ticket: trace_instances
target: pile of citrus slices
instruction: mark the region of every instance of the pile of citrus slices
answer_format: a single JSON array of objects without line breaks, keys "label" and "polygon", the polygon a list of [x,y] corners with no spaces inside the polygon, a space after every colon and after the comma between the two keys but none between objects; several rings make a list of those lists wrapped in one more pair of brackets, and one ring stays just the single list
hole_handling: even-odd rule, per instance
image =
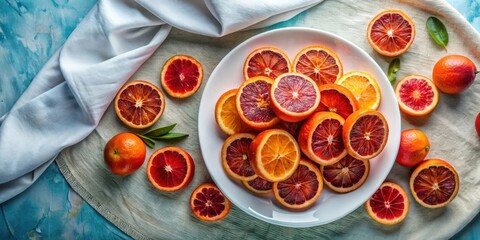
[{"label": "pile of citrus slices", "polygon": [[343,74],[343,68],[340,58],[331,50],[322,46],[308,46],[296,54],[292,63],[289,58],[282,50],[272,47],[263,47],[255,50],[249,54],[245,61],[243,72],[245,80],[238,88],[227,91],[218,99],[215,109],[215,117],[218,127],[229,137],[225,140],[221,152],[222,165],[228,175],[233,179],[244,185],[246,189],[258,194],[268,194],[273,192],[274,198],[283,206],[293,209],[303,209],[314,203],[319,197],[325,185],[332,190],[339,193],[351,192],[359,188],[367,179],[370,167],[369,160],[379,155],[386,145],[389,131],[388,124],[384,116],[377,110],[381,101],[381,92],[375,79],[368,73],[356,71]]}]

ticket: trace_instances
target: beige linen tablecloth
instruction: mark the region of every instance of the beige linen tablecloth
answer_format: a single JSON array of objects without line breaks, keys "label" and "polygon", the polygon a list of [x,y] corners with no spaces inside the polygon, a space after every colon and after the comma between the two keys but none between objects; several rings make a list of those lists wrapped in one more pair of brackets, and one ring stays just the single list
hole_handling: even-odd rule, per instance
[{"label": "beige linen tablecloth", "polygon": [[[302,229],[286,228],[265,223],[250,216],[234,206],[228,217],[218,223],[205,223],[198,220],[191,214],[189,203],[190,194],[196,186],[211,179],[203,162],[198,141],[197,128],[198,109],[204,86],[192,97],[182,100],[167,98],[167,106],[164,114],[156,126],[178,123],[176,130],[191,134],[187,139],[168,143],[157,143],[156,148],[174,144],[180,146],[191,154],[196,164],[195,177],[187,188],[176,193],[163,193],[153,188],[146,178],[145,165],[131,176],[123,177],[114,176],[108,172],[103,161],[103,149],[106,142],[115,134],[130,130],[119,122],[112,107],[105,114],[97,129],[82,142],[62,152],[57,160],[60,169],[73,188],[100,213],[132,237],[140,239],[155,238],[256,238],[269,239],[338,238],[355,239],[370,238],[433,239],[450,237],[462,228],[478,213],[480,205],[480,193],[477,185],[480,180],[480,168],[478,164],[480,153],[480,141],[474,130],[474,119],[480,108],[480,83],[476,83],[461,95],[452,96],[441,94],[439,104],[427,123],[419,128],[430,137],[431,151],[428,157],[437,157],[445,159],[454,165],[460,174],[461,186],[457,197],[449,206],[442,209],[432,210],[423,208],[410,197],[411,204],[409,214],[403,223],[389,227],[380,225],[371,220],[362,207],[345,217],[326,225]],[[401,56],[401,69],[398,73],[398,78],[411,74],[419,74],[431,77],[431,73],[434,63],[446,54],[462,54],[471,58],[480,67],[480,35],[447,2],[435,0],[382,1],[328,0],[287,22],[278,24],[268,29],[289,26],[299,26],[316,28],[334,33],[351,41],[369,53],[386,72],[390,60],[375,53],[366,40],[366,28],[371,18],[383,9],[402,9],[415,21],[417,33],[415,40],[409,51]],[[221,59],[233,48],[246,39],[267,29],[235,33],[221,38],[203,37],[180,31],[174,30],[153,56],[139,70],[131,79],[143,79],[159,85],[160,70],[166,60],[174,54],[186,54],[194,56],[203,64],[205,73],[203,82],[207,82],[210,74]],[[439,17],[447,26],[450,36],[447,53],[429,38],[425,28],[426,19],[432,15]],[[398,183],[408,190],[409,169],[395,165],[387,179]],[[402,129],[415,127],[402,118]],[[147,156],[151,153],[149,148]]]}]

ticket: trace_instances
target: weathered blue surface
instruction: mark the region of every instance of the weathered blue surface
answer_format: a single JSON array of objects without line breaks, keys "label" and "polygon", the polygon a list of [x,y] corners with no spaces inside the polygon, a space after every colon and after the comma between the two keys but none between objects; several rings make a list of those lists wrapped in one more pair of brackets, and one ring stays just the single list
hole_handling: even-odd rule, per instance
[{"label": "weathered blue surface", "polygon": [[[7,112],[29,84],[35,75],[49,58],[62,44],[75,27],[97,0],[0,0],[0,116]],[[4,204],[0,204],[0,239],[111,239],[123,239],[130,238],[97,213],[73,191],[69,187],[67,182],[60,173],[56,164],[52,164],[34,185],[18,196]],[[456,9],[460,11],[475,28],[480,31],[480,0],[448,0]],[[455,239],[480,239],[480,216],[477,216],[468,226],[455,236]],[[303,17],[300,15],[291,20],[296,22]],[[292,25],[290,21],[275,26]]]}]

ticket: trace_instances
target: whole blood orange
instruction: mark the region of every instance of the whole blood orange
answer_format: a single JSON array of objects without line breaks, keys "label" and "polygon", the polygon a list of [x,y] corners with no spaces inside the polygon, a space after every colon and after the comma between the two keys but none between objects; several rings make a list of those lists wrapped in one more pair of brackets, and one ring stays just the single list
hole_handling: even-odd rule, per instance
[{"label": "whole blood orange", "polygon": [[443,92],[449,94],[456,94],[461,92],[471,86],[478,72],[474,63],[468,58],[462,55],[447,55],[439,60],[434,66],[432,74],[433,81],[438,88]]},{"label": "whole blood orange", "polygon": [[230,211],[231,207],[230,201],[226,198],[215,184],[211,183],[206,183],[197,187],[192,193],[190,199],[190,206],[192,211],[195,216],[201,220],[205,221],[210,222],[218,221],[226,217]]},{"label": "whole blood orange", "polygon": [[343,72],[342,64],[339,58],[336,53],[329,49],[325,47],[319,46],[311,46],[303,49],[297,54],[293,63],[293,68],[294,72],[301,73],[309,77],[315,81],[319,86],[323,84],[329,83],[333,83],[342,76]]},{"label": "whole blood orange", "polygon": [[408,115],[413,116],[425,116],[431,113],[436,107],[438,103],[439,94],[437,89],[431,80],[423,76],[417,75],[409,75],[404,78],[398,82],[395,91],[399,106],[401,111]]},{"label": "whole blood orange", "polygon": [[254,170],[250,164],[249,157],[249,147],[255,136],[249,133],[239,133],[231,136],[226,139],[222,147],[221,157],[222,159],[222,164],[225,170],[229,176],[235,179],[246,181],[254,180],[257,177]]},{"label": "whole blood orange", "polygon": [[337,113],[345,119],[352,113],[358,110],[359,106],[358,102],[353,94],[346,88],[340,85],[336,84],[324,84],[319,87],[320,95],[320,103],[316,111],[328,111]]},{"label": "whole blood orange", "polygon": [[415,129],[409,129],[402,131],[399,150],[396,158],[396,162],[401,165],[407,167],[412,167],[418,164],[425,159],[430,149],[430,144],[429,140],[425,134],[421,130]]},{"label": "whole blood orange", "polygon": [[288,57],[284,52],[279,49],[272,47],[263,47],[257,49],[253,51],[248,55],[244,64],[244,69],[243,73],[246,80],[258,76],[262,76],[274,79],[280,75],[284,73],[290,72],[291,68],[290,61]]},{"label": "whole blood orange", "polygon": [[369,174],[370,167],[369,160],[359,160],[347,155],[338,162],[331,165],[321,166],[320,167],[323,177],[325,184],[331,189],[336,192],[345,193],[353,191],[361,187],[366,180]]},{"label": "whole blood orange", "polygon": [[408,50],[414,40],[416,32],[414,24],[410,17],[400,10],[387,10],[379,13],[369,23],[367,31],[367,38],[369,43],[375,51],[382,55],[391,57],[400,55]]},{"label": "whole blood orange", "polygon": [[185,98],[190,96],[194,94],[199,88],[202,82],[203,78],[203,69],[201,64],[194,58],[190,56],[184,55],[175,55],[168,60],[164,65],[161,72],[160,81],[163,88],[171,97],[180,98]]},{"label": "whole blood orange", "polygon": [[273,183],[263,179],[257,176],[255,179],[248,181],[242,181],[242,184],[249,190],[255,193],[260,194],[266,194],[272,192],[273,184]]},{"label": "whole blood orange", "polygon": [[345,74],[339,79],[334,83],[341,85],[349,90],[354,95],[358,102],[360,108],[377,110],[379,106],[381,101],[381,92],[377,82],[374,77],[365,72],[353,71]]},{"label": "whole blood orange", "polygon": [[119,175],[125,176],[130,174],[140,168],[145,160],[146,154],[146,148],[144,143],[139,137],[132,133],[120,133],[111,138],[106,144],[104,150],[104,160],[107,166],[112,173]]},{"label": "whole blood orange", "polygon": [[408,197],[406,193],[400,185],[390,182],[384,182],[380,187],[365,204],[368,215],[381,224],[390,225],[396,224],[402,222],[406,217],[408,213],[409,209],[409,202]]},{"label": "whole blood orange", "polygon": [[247,124],[242,121],[238,113],[236,105],[236,95],[238,91],[237,89],[231,89],[223,94],[218,100],[215,107],[215,119],[217,124],[222,131],[227,135],[231,135],[235,133],[247,132],[251,130],[251,129]]}]

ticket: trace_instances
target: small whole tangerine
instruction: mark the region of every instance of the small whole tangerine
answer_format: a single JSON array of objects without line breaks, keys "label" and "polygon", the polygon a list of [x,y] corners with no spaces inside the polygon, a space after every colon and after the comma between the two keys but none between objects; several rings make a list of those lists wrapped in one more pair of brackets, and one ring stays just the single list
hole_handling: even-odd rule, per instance
[{"label": "small whole tangerine", "polygon": [[434,83],[438,89],[445,93],[450,94],[456,94],[460,93],[472,85],[478,72],[476,67],[474,63],[468,58],[462,55],[447,55],[439,60],[434,66],[432,75]]},{"label": "small whole tangerine", "polygon": [[430,143],[425,133],[420,130],[416,129],[409,129],[402,131],[401,136],[400,145],[398,154],[396,158],[396,162],[401,165],[407,167],[412,167],[418,164],[424,160],[428,153],[430,149]]},{"label": "small whole tangerine", "polygon": [[104,160],[109,170],[113,173],[117,175],[125,176],[130,174],[134,172],[141,167],[146,157],[146,147],[142,140],[139,137],[132,133],[125,132],[116,135],[109,140],[105,146],[104,153]]}]

